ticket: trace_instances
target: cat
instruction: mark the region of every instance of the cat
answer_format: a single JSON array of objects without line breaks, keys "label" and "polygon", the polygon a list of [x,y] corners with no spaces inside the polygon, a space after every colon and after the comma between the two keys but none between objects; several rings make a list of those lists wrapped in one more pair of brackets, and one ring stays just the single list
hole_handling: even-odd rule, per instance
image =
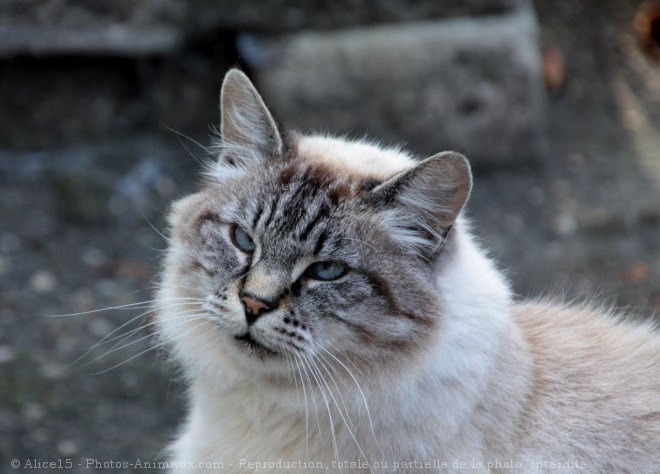
[{"label": "cat", "polygon": [[406,152],[363,141],[295,133],[281,128],[246,75],[235,68],[226,74],[221,91],[221,127],[216,160],[206,172],[201,190],[174,203],[169,219],[171,239],[158,292],[157,328],[188,385],[188,419],[170,448],[168,466],[175,474],[193,469],[224,472],[315,472],[536,472],[643,473],[660,472],[660,337],[651,324],[625,322],[601,310],[542,302],[515,302],[507,280],[471,237],[463,209],[473,187],[469,162],[459,153],[444,152],[420,161]]}]

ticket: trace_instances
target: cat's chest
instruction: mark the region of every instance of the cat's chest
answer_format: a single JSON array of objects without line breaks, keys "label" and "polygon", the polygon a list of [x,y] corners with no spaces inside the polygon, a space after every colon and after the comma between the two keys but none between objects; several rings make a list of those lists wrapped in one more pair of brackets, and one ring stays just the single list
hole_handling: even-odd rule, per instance
[{"label": "cat's chest", "polygon": [[[344,438],[325,422],[304,416],[278,413],[274,414],[260,413],[264,418],[256,418],[235,412],[226,413],[215,424],[205,423],[194,426],[190,425],[183,437],[185,448],[179,452],[177,457],[181,459],[202,459],[208,462],[221,462],[224,472],[250,472],[258,470],[266,470],[270,472],[283,472],[306,471],[316,465],[321,465],[323,470],[335,471],[333,464],[336,458],[336,452],[341,452],[349,458],[357,458],[358,453]],[[303,461],[306,465],[292,465]]]},{"label": "cat's chest", "polygon": [[[226,472],[243,472],[247,469],[267,468],[270,472],[292,472],[302,468],[304,472],[320,466],[328,472],[370,472],[369,468],[359,467],[365,459],[391,467],[396,463],[411,462],[422,459],[448,458],[455,459],[462,458],[465,453],[447,445],[439,446],[434,422],[410,431],[402,420],[397,421],[391,409],[387,415],[383,406],[372,406],[373,419],[362,407],[354,407],[337,395],[337,406],[331,397],[323,398],[320,394],[316,397],[311,393],[301,394],[290,402],[276,403],[264,393],[251,392],[215,398],[212,407],[208,398],[203,404],[197,404],[176,450],[179,459],[203,459],[207,462],[221,462]],[[317,464],[294,468],[290,463],[298,461]],[[387,469],[373,469],[373,472],[392,472]],[[398,472],[406,472],[405,465],[399,465]],[[477,451],[470,451],[473,458]],[[340,466],[339,461],[347,463]]]}]

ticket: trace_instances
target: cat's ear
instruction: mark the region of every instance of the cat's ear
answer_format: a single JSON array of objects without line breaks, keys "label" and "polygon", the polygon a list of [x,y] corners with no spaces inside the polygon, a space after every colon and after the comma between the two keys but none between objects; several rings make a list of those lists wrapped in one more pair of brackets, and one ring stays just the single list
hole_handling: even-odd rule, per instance
[{"label": "cat's ear", "polygon": [[247,76],[241,71],[237,69],[231,69],[225,76],[222,86],[220,99],[222,151],[237,159],[252,159],[267,156],[282,156],[283,142],[276,122],[266,106],[263,100]]},{"label": "cat's ear", "polygon": [[472,187],[472,177],[469,163],[463,155],[453,152],[443,152],[421,161],[418,165],[397,175],[373,189],[370,193],[369,200],[381,209],[383,221],[391,235],[403,245],[429,259],[437,252],[467,201]]}]

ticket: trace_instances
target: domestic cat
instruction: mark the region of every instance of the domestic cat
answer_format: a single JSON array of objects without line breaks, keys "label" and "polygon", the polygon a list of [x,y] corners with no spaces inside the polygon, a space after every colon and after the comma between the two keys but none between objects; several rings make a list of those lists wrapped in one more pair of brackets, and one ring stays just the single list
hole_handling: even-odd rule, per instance
[{"label": "domestic cat", "polygon": [[233,69],[224,78],[221,95],[221,135],[214,164],[207,169],[201,190],[175,203],[170,214],[171,238],[158,293],[157,327],[188,384],[188,417],[170,449],[170,471],[187,472],[193,469],[223,472],[315,472],[538,472],[643,473],[660,472],[660,338],[650,325],[622,322],[600,310],[513,300],[507,281],[472,238],[462,211],[473,186],[469,164],[462,155],[447,151],[420,161],[398,149],[383,148],[372,143],[288,132],[276,122],[248,77]]}]

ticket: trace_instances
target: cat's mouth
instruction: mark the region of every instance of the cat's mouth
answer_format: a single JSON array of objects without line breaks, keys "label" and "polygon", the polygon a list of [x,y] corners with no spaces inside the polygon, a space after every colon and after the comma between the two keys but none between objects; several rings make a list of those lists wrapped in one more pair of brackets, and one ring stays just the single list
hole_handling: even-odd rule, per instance
[{"label": "cat's mouth", "polygon": [[234,339],[243,347],[255,352],[257,355],[264,356],[277,356],[278,353],[268,348],[257,341],[253,338],[249,331],[244,334],[240,336],[235,336]]}]

